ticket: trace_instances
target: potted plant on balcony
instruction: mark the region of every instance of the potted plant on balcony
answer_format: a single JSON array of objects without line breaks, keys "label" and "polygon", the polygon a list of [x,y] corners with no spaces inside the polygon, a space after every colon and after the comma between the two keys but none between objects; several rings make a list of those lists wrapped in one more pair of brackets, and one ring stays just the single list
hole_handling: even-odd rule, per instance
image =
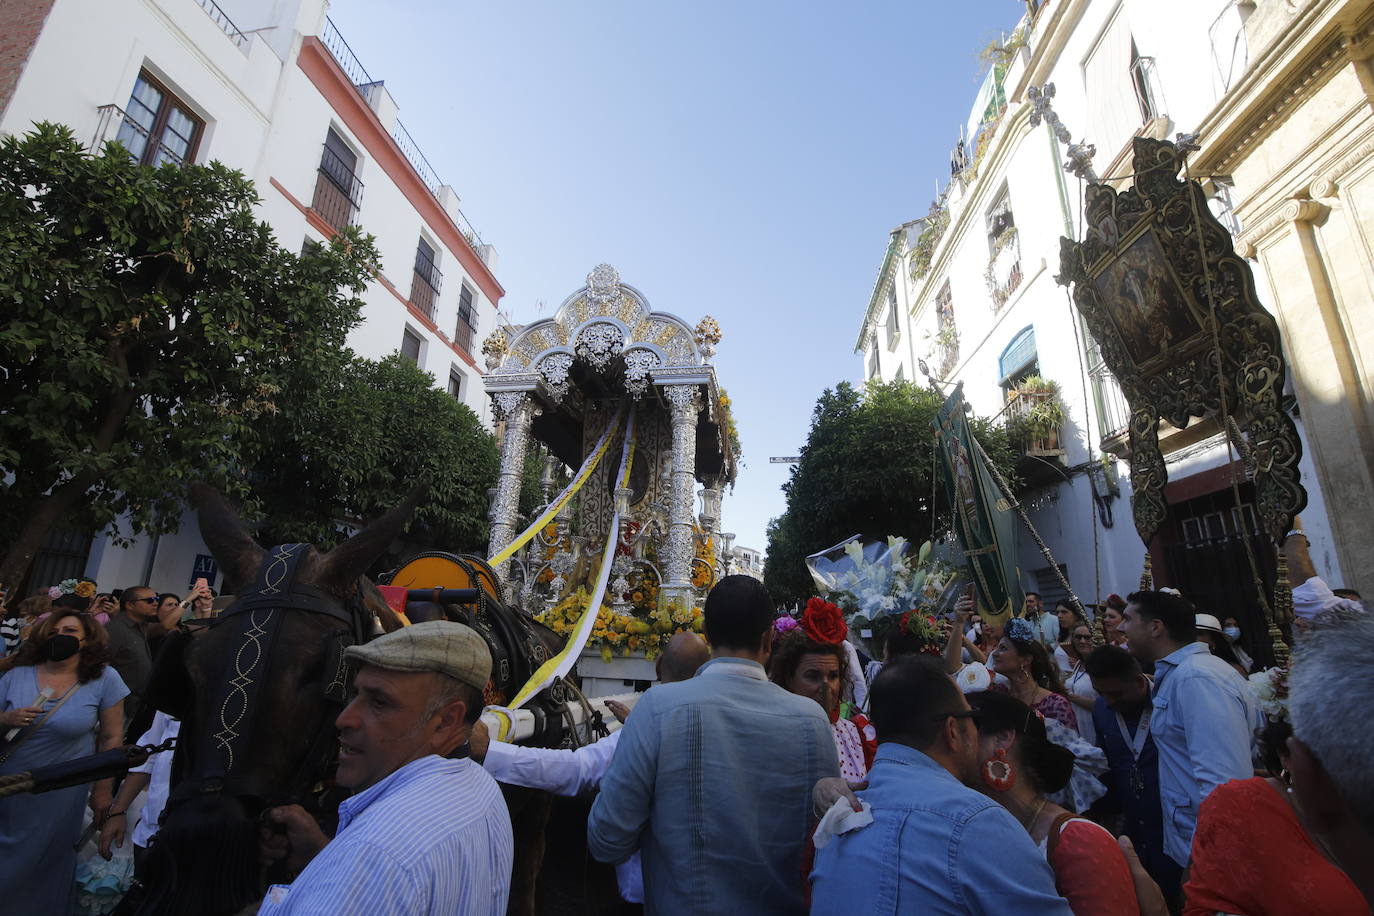
[{"label": "potted plant on balcony", "polygon": [[1059,431],[1067,419],[1067,411],[1060,394],[1059,383],[1038,375],[1030,375],[1021,380],[1016,386],[1015,395],[1023,406],[1017,413],[1016,423],[1018,432],[1022,434],[1028,451],[1045,452],[1056,452],[1060,450]]}]

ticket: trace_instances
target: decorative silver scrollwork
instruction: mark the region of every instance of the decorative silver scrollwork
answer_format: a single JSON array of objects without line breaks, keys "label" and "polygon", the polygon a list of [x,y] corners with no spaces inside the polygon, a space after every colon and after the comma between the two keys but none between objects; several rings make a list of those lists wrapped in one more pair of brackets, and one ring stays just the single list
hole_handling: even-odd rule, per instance
[{"label": "decorative silver scrollwork", "polygon": [[557,352],[549,355],[542,360],[539,365],[539,370],[547,386],[549,397],[555,403],[561,403],[569,389],[569,373],[573,363],[573,356],[565,352]]},{"label": "decorative silver scrollwork", "polygon": [[596,266],[587,276],[587,292],[586,297],[594,312],[604,314],[608,308],[614,305],[621,295],[619,274],[611,265],[603,263]]},{"label": "decorative silver scrollwork", "polygon": [[522,406],[527,399],[527,393],[522,391],[503,391],[495,393],[492,397],[495,411],[499,418],[506,419],[512,416],[514,412]]},{"label": "decorative silver scrollwork", "polygon": [[651,350],[643,349],[632,349],[625,353],[625,386],[628,392],[637,400],[646,392],[651,382],[650,372],[661,364],[660,356]]},{"label": "decorative silver scrollwork", "polygon": [[584,328],[579,335],[575,351],[579,357],[583,358],[599,372],[604,370],[615,356],[623,350],[625,343],[624,332],[616,325],[606,322],[597,322]]}]

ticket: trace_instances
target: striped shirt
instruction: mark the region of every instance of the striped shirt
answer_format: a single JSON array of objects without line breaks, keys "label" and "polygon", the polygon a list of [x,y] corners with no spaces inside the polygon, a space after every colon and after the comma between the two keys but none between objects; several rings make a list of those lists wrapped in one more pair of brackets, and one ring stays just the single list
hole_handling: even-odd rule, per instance
[{"label": "striped shirt", "polygon": [[441,916],[503,915],[507,908],[513,856],[513,839],[507,807],[495,780],[472,760],[450,760],[431,755],[408,764],[339,805],[339,831],[291,885],[273,885],[259,911],[260,916],[360,914],[371,916],[434,914]]}]

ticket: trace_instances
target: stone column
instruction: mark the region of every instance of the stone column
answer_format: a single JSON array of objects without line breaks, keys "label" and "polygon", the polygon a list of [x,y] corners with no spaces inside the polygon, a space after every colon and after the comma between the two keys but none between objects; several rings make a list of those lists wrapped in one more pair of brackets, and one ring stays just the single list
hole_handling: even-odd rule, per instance
[{"label": "stone column", "polygon": [[[531,421],[539,412],[525,391],[506,391],[493,394],[493,401],[497,412],[505,421],[498,481],[492,505],[488,556],[493,556],[511,543],[517,533],[515,528],[518,511],[525,456],[528,447]],[[496,574],[504,583],[508,583],[508,560],[495,567]]]},{"label": "stone column", "polygon": [[694,511],[696,431],[701,399],[696,385],[670,385],[664,387],[663,392],[671,408],[672,454],[672,472],[666,557],[662,567],[665,583],[660,594],[664,600],[681,599],[686,603],[691,603],[693,590],[690,580],[690,565],[694,552]]}]

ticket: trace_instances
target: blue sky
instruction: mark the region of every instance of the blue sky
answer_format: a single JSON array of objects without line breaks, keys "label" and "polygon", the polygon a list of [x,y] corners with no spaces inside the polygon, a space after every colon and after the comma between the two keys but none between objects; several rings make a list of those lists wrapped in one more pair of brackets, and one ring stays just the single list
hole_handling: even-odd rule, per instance
[{"label": "blue sky", "polygon": [[891,228],[925,213],[979,85],[978,50],[1015,25],[1025,6],[1017,0],[867,3],[611,0],[493,2],[333,0],[331,17],[374,79],[384,80],[400,107],[402,119],[444,181],[456,187],[469,220],[500,255],[496,273],[507,291],[501,309],[520,324],[550,314],[598,262],[610,262],[658,308],[695,323],[704,313],[716,316],[725,334],[714,364],[734,401],[745,464],[725,505],[723,530],[736,532],[739,544],[764,549],[766,521],[782,511],[787,466],[769,464],[768,457],[794,455],[805,440],[813,405],[824,388],[863,377],[852,347]]}]

